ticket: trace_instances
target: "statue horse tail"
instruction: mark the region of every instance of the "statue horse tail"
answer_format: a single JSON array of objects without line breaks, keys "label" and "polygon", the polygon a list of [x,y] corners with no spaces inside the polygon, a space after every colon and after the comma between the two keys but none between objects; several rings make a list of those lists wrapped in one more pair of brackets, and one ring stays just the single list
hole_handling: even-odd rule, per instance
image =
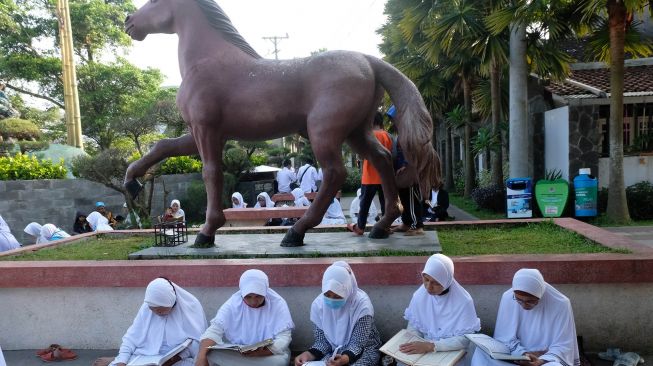
[{"label": "statue horse tail", "polygon": [[413,82],[392,65],[375,57],[365,55],[371,65],[378,81],[388,93],[395,106],[397,113],[394,120],[398,133],[398,140],[406,159],[410,163],[419,162],[415,167],[419,186],[423,197],[429,197],[432,188],[441,186],[441,166],[440,159],[434,148],[432,141],[434,136],[433,131],[433,122],[419,91]]}]

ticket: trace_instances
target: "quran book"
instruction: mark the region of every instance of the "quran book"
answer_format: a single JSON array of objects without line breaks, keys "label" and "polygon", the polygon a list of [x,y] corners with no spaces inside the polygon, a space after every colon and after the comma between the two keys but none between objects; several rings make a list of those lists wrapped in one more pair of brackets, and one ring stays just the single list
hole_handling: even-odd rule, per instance
[{"label": "quran book", "polygon": [[249,352],[258,349],[262,347],[266,347],[271,345],[274,343],[272,338],[271,338],[249,345],[244,345],[232,344],[226,343],[213,345],[208,347],[208,349],[218,349],[238,351],[238,352],[243,353]]},{"label": "quran book", "polygon": [[522,355],[512,355],[506,345],[487,335],[479,333],[473,334],[464,335],[480,349],[496,360],[530,360],[528,356]]},{"label": "quran book", "polygon": [[127,366],[161,366],[170,359],[182,351],[190,345],[193,340],[189,338],[176,347],[170,350],[168,353],[159,355],[133,355],[127,364]]},{"label": "quran book", "polygon": [[435,352],[431,352],[423,354],[405,354],[399,350],[400,345],[412,342],[430,342],[404,329],[394,336],[380,348],[380,351],[410,366],[452,366],[465,355],[465,350]]}]

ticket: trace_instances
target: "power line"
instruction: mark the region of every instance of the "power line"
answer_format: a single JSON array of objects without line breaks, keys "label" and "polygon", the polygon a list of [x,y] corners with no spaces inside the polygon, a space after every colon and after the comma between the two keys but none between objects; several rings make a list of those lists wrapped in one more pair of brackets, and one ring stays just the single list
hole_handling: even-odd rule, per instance
[{"label": "power line", "polygon": [[262,37],[263,39],[272,41],[274,45],[274,49],[273,53],[275,54],[275,59],[278,60],[278,54],[280,51],[278,48],[278,44],[281,40],[290,38],[289,37],[287,32],[285,36],[274,36]]}]

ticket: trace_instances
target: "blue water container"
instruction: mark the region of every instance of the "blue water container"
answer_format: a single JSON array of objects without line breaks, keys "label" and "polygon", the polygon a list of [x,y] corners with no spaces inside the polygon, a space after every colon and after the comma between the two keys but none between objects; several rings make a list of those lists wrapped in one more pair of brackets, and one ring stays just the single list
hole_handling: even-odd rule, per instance
[{"label": "blue water container", "polygon": [[598,199],[597,195],[598,189],[598,182],[597,178],[591,175],[591,169],[587,168],[579,169],[579,175],[573,179],[575,195],[575,217],[593,217],[597,216],[597,203]]},{"label": "blue water container", "polygon": [[531,178],[511,178],[506,181],[506,198],[507,218],[532,218],[532,197],[533,193],[532,186],[532,182]]}]

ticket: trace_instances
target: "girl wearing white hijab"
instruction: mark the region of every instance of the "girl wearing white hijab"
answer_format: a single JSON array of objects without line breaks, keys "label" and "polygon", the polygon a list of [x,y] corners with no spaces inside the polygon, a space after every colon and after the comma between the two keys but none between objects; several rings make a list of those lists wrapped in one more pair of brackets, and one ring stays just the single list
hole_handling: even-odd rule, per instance
[{"label": "girl wearing white hijab", "polygon": [[94,211],[87,216],[87,220],[93,231],[112,231],[113,229],[109,224],[109,222],[107,218],[97,211]]},{"label": "girl wearing white hijab", "polygon": [[[241,276],[239,283],[240,290],[234,294],[221,306],[209,327],[204,333],[201,338],[200,352],[197,358],[196,365],[201,366],[288,366],[290,358],[289,345],[291,341],[291,333],[294,326],[289,309],[286,302],[280,295],[270,288],[267,274],[255,268],[244,272]],[[207,350],[208,346],[225,343],[244,345],[251,345],[267,339],[273,339],[273,343],[269,347],[264,347],[242,354],[238,352],[229,350]]]},{"label": "girl wearing white hijab", "polygon": [[185,221],[185,213],[183,209],[181,208],[180,201],[176,199],[174,199],[173,201],[172,199],[170,206],[172,209],[173,218],[177,219],[177,221]]},{"label": "girl wearing white hijab", "polygon": [[52,224],[46,224],[41,227],[40,236],[47,241],[53,241],[65,238],[70,237],[70,235],[61,229]]},{"label": "girl wearing white hijab", "polygon": [[378,350],[382,344],[380,340],[379,333],[374,323],[374,312],[372,304],[366,293],[358,288],[353,271],[346,263],[339,262],[327,268],[322,278],[322,293],[312,302],[310,318],[314,325],[314,343],[311,348],[295,358],[294,365],[300,366],[307,362],[315,360],[324,360],[327,366],[340,366],[344,365],[361,366],[377,366],[380,356]]},{"label": "girl wearing white hijab", "polygon": [[234,192],[231,197],[232,201],[232,208],[245,208],[247,207],[247,203],[245,203],[242,195],[238,192]]},{"label": "girl wearing white hijab", "polygon": [[[430,342],[417,342],[407,343],[400,346],[401,351],[408,354],[419,354],[431,352],[460,350],[468,348],[469,342],[464,334],[478,332],[481,328],[480,321],[476,313],[473,300],[469,294],[454,278],[454,264],[450,258],[441,254],[434,254],[427,261],[422,274],[423,284],[414,294],[404,316],[408,323],[408,330]],[[456,365],[462,365],[467,362],[460,360]],[[404,365],[400,361],[397,365]]]},{"label": "girl wearing white hijab", "polygon": [[332,202],[329,206],[320,224],[321,225],[337,225],[346,224],[347,222],[345,217],[341,206],[339,201],[335,197]]},{"label": "girl wearing white hijab", "polygon": [[264,207],[267,208],[271,208],[276,207],[274,203],[271,199],[267,192],[262,192],[257,195],[257,202],[254,207],[256,208],[260,208]]},{"label": "girl wearing white hijab", "polygon": [[[512,355],[526,355],[532,359],[527,365],[568,366],[575,366],[580,365],[574,318],[569,299],[549,284],[545,282],[540,272],[536,269],[521,269],[515,273],[512,284],[512,288],[504,293],[500,302],[494,334],[494,338],[503,343],[510,349]],[[511,363],[491,359],[483,350],[477,349],[473,354],[472,365],[476,366],[497,365],[511,365]]]},{"label": "girl wearing white hijab", "polygon": [[144,301],[132,324],[123,337],[119,353],[110,365],[125,366],[134,355],[155,355],[164,354],[185,341],[189,338],[193,340],[189,346],[172,358],[174,366],[193,366],[195,357],[198,352],[200,337],[207,325],[203,309],[198,300],[190,293],[165,278],[156,278],[146,288]]},{"label": "girl wearing white hijab", "polygon": [[15,249],[20,247],[20,243],[16,239],[11,232],[9,227],[2,217],[0,215],[0,252]]},{"label": "girl wearing white hijab", "polygon": [[[363,191],[359,188],[356,193],[357,197],[351,201],[349,214],[352,219],[353,222],[355,222],[358,220],[358,216],[360,209],[360,199]],[[376,207],[374,202],[372,201],[368,212],[367,223],[372,225],[376,223],[376,218],[378,215],[378,211]]]},{"label": "girl wearing white hijab", "polygon": [[300,188],[296,188],[291,191],[291,193],[295,199],[294,202],[294,207],[310,206],[310,202],[305,196],[304,191]]},{"label": "girl wearing white hijab", "polygon": [[36,240],[35,244],[41,244],[47,242],[47,241],[48,240],[41,236],[41,231],[42,225],[39,224],[35,222],[31,222],[24,228],[24,232],[34,237]]}]

